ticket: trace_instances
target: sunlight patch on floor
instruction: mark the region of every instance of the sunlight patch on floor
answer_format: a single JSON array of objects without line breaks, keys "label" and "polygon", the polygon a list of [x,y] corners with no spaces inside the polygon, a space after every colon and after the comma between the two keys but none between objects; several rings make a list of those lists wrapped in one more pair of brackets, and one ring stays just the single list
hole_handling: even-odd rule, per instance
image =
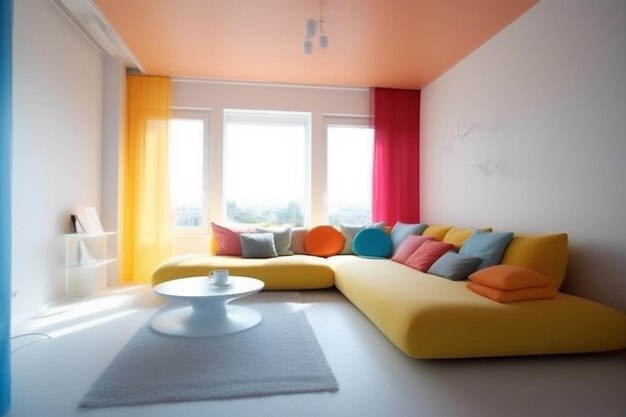
[{"label": "sunlight patch on floor", "polygon": [[133,314],[138,310],[130,307],[146,289],[139,286],[124,286],[117,288],[110,288],[105,292],[86,297],[64,297],[54,301],[45,306],[31,317],[20,320],[12,324],[12,352],[14,353],[36,343],[42,342],[70,334]]},{"label": "sunlight patch on floor", "polygon": [[63,327],[48,333],[51,338],[57,338],[92,327],[127,316],[136,312],[137,310],[132,309],[110,314],[83,322],[69,326]]}]

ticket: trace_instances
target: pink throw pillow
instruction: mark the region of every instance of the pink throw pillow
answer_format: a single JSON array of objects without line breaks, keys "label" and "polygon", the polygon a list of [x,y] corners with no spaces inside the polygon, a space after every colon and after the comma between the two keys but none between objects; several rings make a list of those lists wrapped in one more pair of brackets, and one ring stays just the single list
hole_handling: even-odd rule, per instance
[{"label": "pink throw pillow", "polygon": [[447,243],[432,240],[422,243],[414,253],[409,257],[405,263],[405,265],[423,272],[427,272],[434,263],[442,256],[449,251],[454,250],[454,245]]},{"label": "pink throw pillow", "polygon": [[392,258],[393,261],[405,264],[409,257],[425,242],[435,240],[430,237],[425,237],[417,235],[410,235],[403,241]]},{"label": "pink throw pillow", "polygon": [[211,224],[213,237],[217,245],[215,251],[215,255],[221,255],[242,256],[242,251],[240,238],[240,234],[246,232],[251,232],[255,229],[243,230],[236,230],[218,225],[212,222]]},{"label": "pink throw pillow", "polygon": [[299,227],[295,228],[292,228],[291,233],[291,243],[290,250],[295,254],[306,254],[306,251],[304,247],[304,243],[305,237],[308,232],[308,228],[304,227]]}]

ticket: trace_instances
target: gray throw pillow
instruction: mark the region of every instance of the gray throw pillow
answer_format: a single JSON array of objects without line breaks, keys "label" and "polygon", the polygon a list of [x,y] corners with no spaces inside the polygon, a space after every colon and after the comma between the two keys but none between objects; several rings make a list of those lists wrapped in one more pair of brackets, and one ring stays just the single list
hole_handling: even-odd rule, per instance
[{"label": "gray throw pillow", "polygon": [[340,253],[341,254],[354,254],[352,246],[352,243],[355,237],[361,230],[365,229],[366,226],[352,226],[340,224],[340,230],[343,235],[345,240],[344,247]]},{"label": "gray throw pillow", "polygon": [[294,253],[291,249],[291,228],[282,229],[272,228],[257,228],[257,232],[268,233],[268,232],[273,234],[274,242],[275,249],[278,256],[287,256],[294,255]]},{"label": "gray throw pillow", "polygon": [[452,280],[462,280],[467,278],[478,266],[481,260],[480,258],[461,255],[453,251],[449,251],[438,259],[430,268],[428,271],[429,274],[437,275]]},{"label": "gray throw pillow", "polygon": [[398,221],[393,227],[390,234],[394,254],[406,238],[411,235],[420,235],[423,233],[427,226],[426,224],[409,224],[403,223]]},{"label": "gray throw pillow", "polygon": [[277,257],[276,250],[274,244],[274,234],[270,232],[266,233],[241,233],[240,238],[243,258],[270,258]]}]

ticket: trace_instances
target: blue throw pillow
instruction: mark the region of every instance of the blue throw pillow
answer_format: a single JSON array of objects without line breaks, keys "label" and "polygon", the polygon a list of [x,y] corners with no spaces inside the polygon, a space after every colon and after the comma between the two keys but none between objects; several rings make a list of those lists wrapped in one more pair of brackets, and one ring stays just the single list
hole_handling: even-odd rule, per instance
[{"label": "blue throw pillow", "polygon": [[427,226],[426,224],[411,224],[403,223],[398,221],[393,227],[390,234],[393,248],[393,253],[395,253],[398,248],[407,237],[411,235],[420,235],[423,233]]},{"label": "blue throw pillow", "polygon": [[353,240],[352,247],[355,254],[362,257],[383,258],[387,258],[391,256],[392,252],[392,243],[388,234],[383,230],[376,228],[365,228],[358,233]]},{"label": "blue throw pillow", "polygon": [[499,264],[506,248],[513,238],[513,232],[488,232],[480,230],[476,230],[461,247],[459,254],[466,256],[479,257],[481,261],[476,270],[482,269]]},{"label": "blue throw pillow", "polygon": [[480,258],[461,255],[453,251],[449,251],[441,257],[432,265],[428,271],[428,273],[436,275],[453,280],[462,280],[467,278],[478,266],[481,261]]}]

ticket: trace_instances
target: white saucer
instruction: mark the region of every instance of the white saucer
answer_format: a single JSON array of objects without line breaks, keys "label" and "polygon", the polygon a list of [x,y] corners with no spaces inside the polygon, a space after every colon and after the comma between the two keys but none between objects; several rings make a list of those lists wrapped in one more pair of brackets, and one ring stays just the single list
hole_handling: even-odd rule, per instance
[{"label": "white saucer", "polygon": [[211,283],[209,284],[213,287],[220,288],[225,288],[232,287],[232,282],[230,282],[226,284],[221,284]]}]

